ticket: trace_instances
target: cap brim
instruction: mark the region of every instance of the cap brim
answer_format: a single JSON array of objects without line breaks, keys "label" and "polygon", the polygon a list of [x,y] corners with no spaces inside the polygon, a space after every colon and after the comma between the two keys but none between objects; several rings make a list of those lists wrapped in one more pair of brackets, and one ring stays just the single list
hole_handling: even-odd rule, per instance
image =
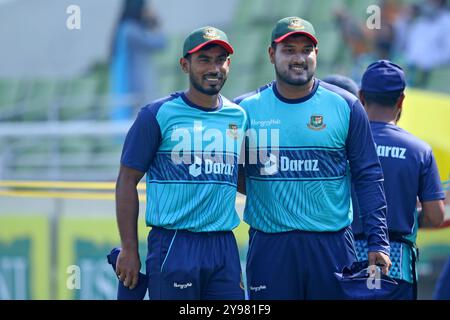
[{"label": "cap brim", "polygon": [[216,44],[222,46],[229,54],[233,54],[234,52],[234,51],[232,47],[228,42],[221,40],[211,40],[206,42],[205,42],[195,47],[187,52],[189,54],[191,54],[196,52],[203,48],[205,46],[209,44]]},{"label": "cap brim", "polygon": [[274,40],[275,43],[278,43],[284,40],[288,37],[295,34],[300,34],[306,36],[313,41],[314,44],[317,45],[318,41],[314,36],[309,33],[300,31],[292,31],[294,32],[290,32]]}]

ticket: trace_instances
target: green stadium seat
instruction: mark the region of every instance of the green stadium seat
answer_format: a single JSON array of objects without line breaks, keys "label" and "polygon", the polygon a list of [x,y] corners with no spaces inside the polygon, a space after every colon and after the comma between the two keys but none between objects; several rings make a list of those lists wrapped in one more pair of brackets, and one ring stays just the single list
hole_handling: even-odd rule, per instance
[{"label": "green stadium seat", "polygon": [[290,16],[297,16],[306,19],[309,11],[310,1],[288,0],[279,1],[275,0],[271,0],[271,6],[270,11],[273,18],[273,23],[285,17]]},{"label": "green stadium seat", "polygon": [[360,22],[365,21],[364,17],[368,17],[367,10],[367,8],[371,5],[379,5],[379,1],[367,0],[346,0],[347,4],[345,8],[349,10],[349,12],[353,17],[358,18],[356,17],[361,17]]},{"label": "green stadium seat", "polygon": [[61,84],[58,80],[40,79],[35,80],[29,80],[26,86],[27,90],[23,102],[23,112],[20,117],[21,120],[26,121],[41,121],[51,119],[57,120],[58,100],[58,91]]},{"label": "green stadium seat", "polygon": [[91,152],[93,140],[97,140],[98,138],[94,139],[91,137],[87,137],[73,136],[71,137],[64,137],[59,139],[59,149],[62,154],[80,154],[87,153]]},{"label": "green stadium seat", "polygon": [[238,29],[242,27],[252,27],[257,24],[262,23],[266,21],[271,18],[272,2],[271,0],[247,0],[243,1],[239,1],[234,14],[233,24],[232,25]]},{"label": "green stadium seat", "polygon": [[154,66],[158,68],[157,74],[158,76],[158,88],[159,94],[156,96],[165,96],[170,93],[181,89],[178,86],[178,79],[182,73],[179,64],[179,60],[182,54],[182,46],[184,38],[180,36],[170,36],[168,40],[168,44],[165,50],[157,53],[153,57],[155,61]]},{"label": "green stadium seat", "polygon": [[250,11],[252,10],[252,5],[254,2],[254,0],[248,0],[244,1],[238,1],[235,7],[236,8],[233,15],[233,20],[232,25],[238,27],[247,24]]},{"label": "green stadium seat", "polygon": [[11,150],[14,156],[14,160],[11,164],[10,170],[14,171],[21,170],[34,170],[36,171],[44,168],[49,165],[50,157],[49,153],[51,149],[50,142],[47,138],[40,138],[38,143],[29,141],[29,139],[17,138],[14,142],[14,146]]},{"label": "green stadium seat", "polygon": [[17,112],[16,105],[20,97],[20,81],[17,79],[0,79],[0,120],[9,120],[14,117]]},{"label": "green stadium seat", "polygon": [[184,34],[183,36],[175,35],[170,35],[167,40],[167,44],[165,49],[157,52],[152,57],[157,65],[160,66],[172,68],[173,66],[178,64],[179,59],[182,54],[182,49],[184,38]]},{"label": "green stadium seat", "polygon": [[311,1],[307,9],[308,13],[306,19],[310,21],[315,27],[319,37],[321,37],[321,33],[318,33],[318,29],[326,27],[334,27],[334,23],[333,12],[338,8],[347,8],[342,0],[328,0],[326,1]]},{"label": "green stadium seat", "polygon": [[319,37],[319,53],[318,60],[321,65],[327,66],[331,66],[335,63],[337,56],[337,52],[339,48],[339,42],[341,41],[339,33],[334,29],[326,28],[318,28],[317,33],[318,31]]},{"label": "green stadium seat", "polygon": [[95,75],[92,75],[84,77],[76,78],[68,80],[63,83],[63,88],[60,92],[60,101],[59,120],[73,120],[92,119],[99,118],[95,116],[102,112],[95,104],[95,99],[99,97],[98,88],[99,78]]},{"label": "green stadium seat", "polygon": [[264,38],[270,39],[264,36],[266,35],[257,29],[249,32],[241,32],[237,31],[228,33],[229,38],[234,48],[235,52],[231,57],[232,61],[232,66],[242,68],[249,68],[257,65],[257,57],[262,53],[266,54],[266,47],[270,44],[268,39],[265,44]]}]

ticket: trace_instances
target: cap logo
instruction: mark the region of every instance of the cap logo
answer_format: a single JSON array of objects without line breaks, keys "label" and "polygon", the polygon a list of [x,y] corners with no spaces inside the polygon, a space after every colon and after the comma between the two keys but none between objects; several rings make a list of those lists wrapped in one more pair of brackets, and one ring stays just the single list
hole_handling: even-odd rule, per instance
[{"label": "cap logo", "polygon": [[306,28],[305,27],[302,23],[301,19],[295,18],[293,19],[291,19],[289,24],[288,28],[296,30],[302,29]]},{"label": "cap logo", "polygon": [[211,28],[208,28],[204,30],[203,38],[208,40],[212,40],[220,38],[216,30]]}]

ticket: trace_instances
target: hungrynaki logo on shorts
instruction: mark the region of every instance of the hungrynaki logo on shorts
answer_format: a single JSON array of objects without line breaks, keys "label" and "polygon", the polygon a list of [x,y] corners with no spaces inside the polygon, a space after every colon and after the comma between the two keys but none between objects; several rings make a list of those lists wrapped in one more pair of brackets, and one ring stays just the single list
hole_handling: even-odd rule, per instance
[{"label": "hungrynaki logo on shorts", "polygon": [[192,283],[190,282],[185,283],[181,284],[180,284],[176,282],[173,283],[174,288],[178,288],[182,290],[188,288],[188,287],[192,287]]},{"label": "hungrynaki logo on shorts", "polygon": [[261,290],[266,290],[267,288],[267,286],[265,285],[261,285],[257,286],[250,286],[250,290],[256,292],[263,291]]},{"label": "hungrynaki logo on shorts", "polygon": [[326,124],[324,124],[322,115],[312,115],[310,118],[310,122],[307,124],[308,128],[312,129],[317,131],[326,128]]}]

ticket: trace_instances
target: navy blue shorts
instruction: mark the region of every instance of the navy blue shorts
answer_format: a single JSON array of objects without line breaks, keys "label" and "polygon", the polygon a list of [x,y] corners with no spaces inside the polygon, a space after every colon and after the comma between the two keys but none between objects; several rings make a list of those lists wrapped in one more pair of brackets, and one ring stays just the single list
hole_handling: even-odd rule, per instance
[{"label": "navy blue shorts", "polygon": [[239,253],[235,237],[231,231],[223,232],[204,232],[196,233],[183,230],[171,230],[153,227],[148,236],[148,253],[146,263],[147,276],[149,277],[148,287],[150,300],[243,300],[245,296],[243,287]]},{"label": "navy blue shorts", "polygon": [[280,233],[265,233],[251,228],[249,232],[249,250],[247,256],[247,290],[251,300],[263,300],[332,299],[343,299],[344,295],[333,272],[341,272],[345,266],[350,266],[356,259],[354,248],[354,239],[350,227],[336,232],[322,232],[292,231]]},{"label": "navy blue shorts", "polygon": [[386,299],[393,300],[414,300],[414,288],[413,284],[404,280],[397,279],[393,278],[398,284],[394,290]]}]

